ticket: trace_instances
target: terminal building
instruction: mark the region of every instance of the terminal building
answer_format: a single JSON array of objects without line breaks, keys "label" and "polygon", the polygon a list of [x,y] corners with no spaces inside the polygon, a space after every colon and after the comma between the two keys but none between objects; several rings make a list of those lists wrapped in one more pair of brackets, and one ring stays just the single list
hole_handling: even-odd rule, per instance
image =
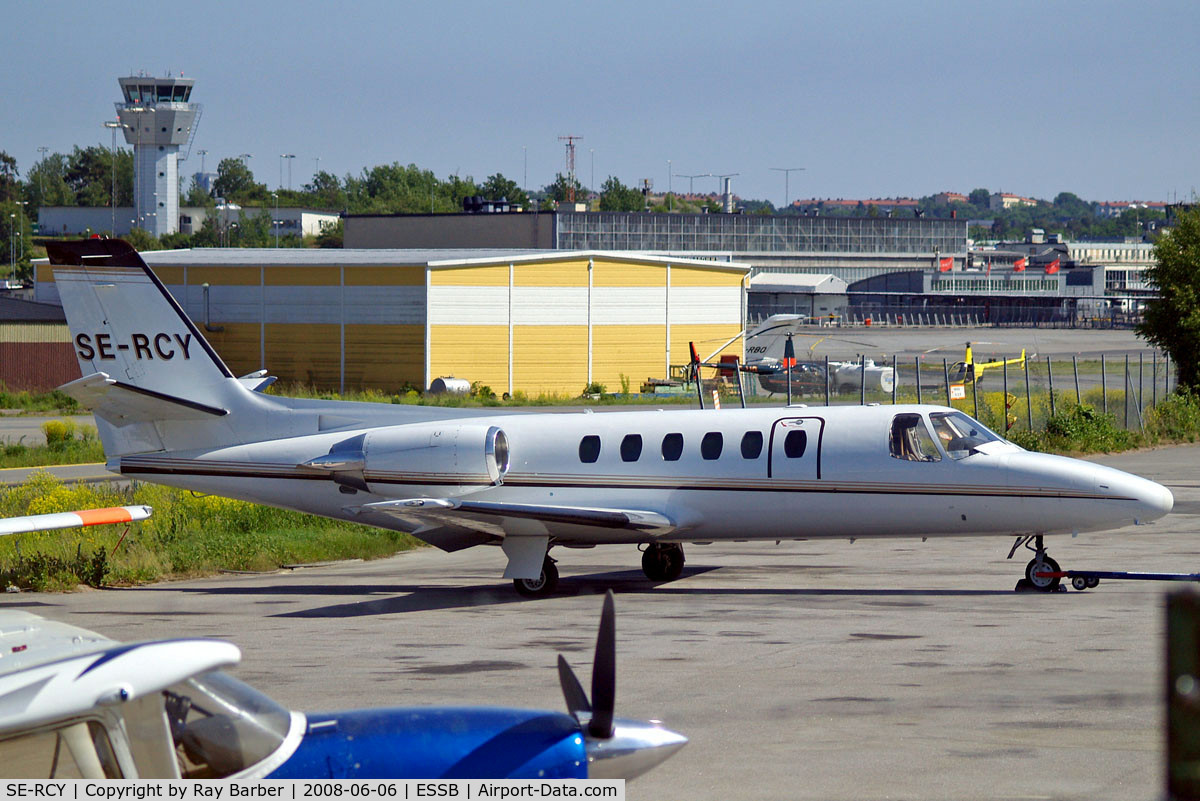
[{"label": "terminal building", "polygon": [[[392,392],[428,388],[435,378],[453,377],[486,385],[497,394],[579,394],[591,383],[604,384],[611,393],[630,383],[634,392],[646,378],[668,378],[671,366],[689,361],[689,342],[695,342],[703,358],[743,353],[739,334],[745,317],[746,264],[606,251],[448,250],[213,249],[146,252],[141,254],[237,375],[265,369],[283,381],[339,390],[374,388]],[[48,305],[60,302],[51,266],[44,260],[36,264],[35,300]]]}]

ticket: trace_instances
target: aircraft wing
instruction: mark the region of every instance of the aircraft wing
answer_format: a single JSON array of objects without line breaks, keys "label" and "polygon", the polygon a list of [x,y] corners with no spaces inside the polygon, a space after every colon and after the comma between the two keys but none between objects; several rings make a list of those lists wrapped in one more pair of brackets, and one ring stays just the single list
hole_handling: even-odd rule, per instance
[{"label": "aircraft wing", "polygon": [[125,523],[148,518],[152,512],[152,507],[139,505],[135,506],[114,507],[79,511],[16,517],[0,519],[0,536],[22,533],[96,525]]},{"label": "aircraft wing", "polygon": [[416,498],[391,500],[350,507],[345,510],[360,516],[386,515],[410,524],[405,528],[418,537],[444,550],[456,550],[485,542],[502,540],[510,532],[505,526],[505,520],[529,520],[543,523],[579,525],[615,529],[643,531],[656,537],[677,530],[676,523],[661,513],[645,510],[579,507],[477,501],[454,498]]}]

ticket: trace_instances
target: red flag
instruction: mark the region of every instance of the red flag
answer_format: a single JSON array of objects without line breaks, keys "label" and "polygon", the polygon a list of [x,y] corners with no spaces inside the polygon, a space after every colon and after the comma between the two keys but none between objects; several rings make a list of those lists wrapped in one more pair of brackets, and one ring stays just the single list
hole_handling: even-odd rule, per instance
[{"label": "red flag", "polygon": [[939,268],[940,272],[946,272],[951,270],[953,266],[953,257],[947,257],[939,259]]},{"label": "red flag", "polygon": [[1024,257],[1018,259],[1014,262],[1013,271],[1016,272],[1021,272],[1025,271],[1027,259]]},{"label": "red flag", "polygon": [[985,277],[990,277],[990,272],[992,268],[992,261],[990,256],[987,263],[987,267]]},{"label": "red flag", "polygon": [[1045,274],[1053,274],[1058,272],[1060,268],[1060,258],[1055,258],[1053,261],[1046,265],[1045,270]]}]

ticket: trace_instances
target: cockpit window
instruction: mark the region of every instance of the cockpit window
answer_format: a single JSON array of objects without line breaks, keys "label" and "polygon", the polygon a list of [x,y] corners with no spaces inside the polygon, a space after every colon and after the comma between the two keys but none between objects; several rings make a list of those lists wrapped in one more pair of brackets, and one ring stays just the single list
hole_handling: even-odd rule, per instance
[{"label": "cockpit window", "polygon": [[930,418],[933,428],[947,453],[955,461],[970,455],[971,449],[981,444],[1000,440],[1000,438],[977,421],[962,412],[932,413]]},{"label": "cockpit window", "polygon": [[183,778],[222,778],[241,771],[264,759],[280,747],[290,727],[290,713],[254,689],[220,672],[212,672],[191,679],[164,692],[166,712],[171,734],[176,747]]},{"label": "cockpit window", "polygon": [[941,457],[920,414],[901,414],[894,417],[889,440],[891,457],[910,461],[929,462],[939,461]]}]

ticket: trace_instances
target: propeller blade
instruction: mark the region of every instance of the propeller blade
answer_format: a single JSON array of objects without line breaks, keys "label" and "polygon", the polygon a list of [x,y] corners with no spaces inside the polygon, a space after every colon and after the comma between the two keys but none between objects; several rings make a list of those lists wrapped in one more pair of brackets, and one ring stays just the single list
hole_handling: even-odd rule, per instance
[{"label": "propeller blade", "polygon": [[558,657],[558,670],[560,683],[569,713],[578,721],[580,712],[591,712],[591,707],[584,690],[576,675],[561,653]]},{"label": "propeller blade", "polygon": [[613,592],[609,590],[604,601],[593,666],[592,679],[592,692],[593,714],[588,726],[588,733],[594,738],[611,738],[613,733],[616,681],[615,618]]}]

